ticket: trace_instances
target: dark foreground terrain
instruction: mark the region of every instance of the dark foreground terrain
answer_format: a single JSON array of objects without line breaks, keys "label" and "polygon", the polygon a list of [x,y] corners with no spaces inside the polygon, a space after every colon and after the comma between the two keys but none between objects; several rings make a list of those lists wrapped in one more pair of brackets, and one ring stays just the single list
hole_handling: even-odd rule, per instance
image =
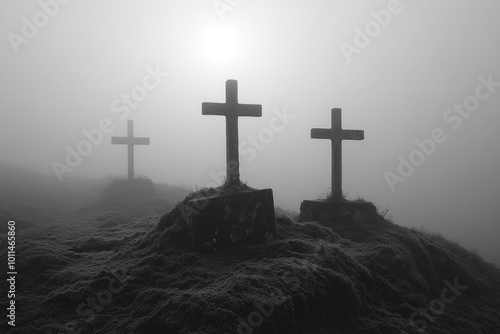
[{"label": "dark foreground terrain", "polygon": [[[180,210],[174,205],[188,193],[178,188],[164,186],[147,204],[123,206],[109,200],[109,182],[96,181],[81,192],[82,184],[76,184],[69,190],[52,189],[49,193],[28,187],[30,198],[19,194],[4,195],[0,210],[2,228],[0,236],[0,257],[2,268],[6,268],[6,222],[16,220],[17,238],[16,327],[11,329],[4,314],[0,322],[0,332],[19,333],[203,333],[209,334],[240,333],[473,333],[500,334],[500,269],[439,236],[401,227],[381,217],[368,223],[347,225],[340,223],[327,227],[314,222],[300,223],[293,217],[277,209],[278,237],[262,245],[206,254],[192,252],[188,247],[186,226]],[[2,297],[1,309],[7,309],[6,297]],[[8,290],[6,283],[2,282],[2,295]],[[34,204],[39,196],[46,201]]]}]

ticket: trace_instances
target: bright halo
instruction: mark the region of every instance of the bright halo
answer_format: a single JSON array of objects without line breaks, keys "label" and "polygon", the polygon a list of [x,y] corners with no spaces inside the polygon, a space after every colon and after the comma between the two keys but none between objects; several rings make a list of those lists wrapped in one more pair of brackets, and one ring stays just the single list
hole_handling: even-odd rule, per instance
[{"label": "bright halo", "polygon": [[208,32],[205,36],[204,43],[204,48],[206,55],[217,61],[225,61],[230,59],[234,54],[236,50],[236,38],[233,32],[227,29],[223,28],[214,28]]}]

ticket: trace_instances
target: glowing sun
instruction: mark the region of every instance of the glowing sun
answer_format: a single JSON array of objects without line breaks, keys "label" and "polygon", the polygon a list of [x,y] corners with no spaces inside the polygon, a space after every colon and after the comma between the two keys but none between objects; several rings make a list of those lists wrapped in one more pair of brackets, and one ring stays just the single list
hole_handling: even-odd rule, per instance
[{"label": "glowing sun", "polygon": [[206,55],[217,61],[225,61],[230,59],[235,53],[237,45],[235,34],[231,30],[224,28],[215,28],[207,32],[204,39],[204,50]]}]

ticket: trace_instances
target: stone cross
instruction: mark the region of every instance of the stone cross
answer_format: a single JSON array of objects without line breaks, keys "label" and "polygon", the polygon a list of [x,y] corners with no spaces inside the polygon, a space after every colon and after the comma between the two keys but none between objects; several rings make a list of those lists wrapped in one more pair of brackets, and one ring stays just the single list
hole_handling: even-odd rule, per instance
[{"label": "stone cross", "polygon": [[226,80],[226,103],[202,103],[202,115],[217,115],[226,117],[226,184],[233,185],[240,184],[239,161],[238,122],[238,118],[241,116],[252,117],[262,117],[262,106],[258,105],[238,104],[238,88],[236,80]]},{"label": "stone cross", "polygon": [[332,196],[332,201],[339,201],[343,200],[342,183],[342,140],[364,140],[364,131],[360,130],[346,130],[342,129],[341,108],[336,108],[332,110],[332,129],[311,129],[311,138],[318,139],[330,139],[332,144]]},{"label": "stone cross", "polygon": [[150,138],[140,137],[134,137],[133,120],[128,120],[127,122],[128,130],[127,137],[112,137],[111,140],[112,144],[123,145],[128,145],[128,181],[134,180],[134,145],[150,145]]}]

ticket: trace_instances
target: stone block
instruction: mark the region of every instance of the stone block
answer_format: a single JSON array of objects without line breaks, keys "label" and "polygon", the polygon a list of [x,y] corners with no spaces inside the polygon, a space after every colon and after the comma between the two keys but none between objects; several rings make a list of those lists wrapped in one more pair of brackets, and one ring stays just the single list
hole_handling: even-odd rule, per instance
[{"label": "stone block", "polygon": [[300,209],[300,220],[304,222],[309,221],[318,221],[325,225],[329,225],[337,223],[360,224],[374,222],[377,216],[377,209],[372,203],[366,202],[335,201],[323,200],[306,200],[302,202]]},{"label": "stone block", "polygon": [[158,197],[158,193],[154,185],[150,179],[135,179],[133,180],[114,180],[104,191],[99,201],[103,205],[105,204],[121,206],[140,206],[150,202]]},{"label": "stone block", "polygon": [[210,197],[193,199],[187,203],[188,226],[189,224],[188,234],[194,250],[206,252],[231,248],[241,245],[263,243],[270,238],[276,236],[276,230],[273,193],[271,189],[238,192]]}]

